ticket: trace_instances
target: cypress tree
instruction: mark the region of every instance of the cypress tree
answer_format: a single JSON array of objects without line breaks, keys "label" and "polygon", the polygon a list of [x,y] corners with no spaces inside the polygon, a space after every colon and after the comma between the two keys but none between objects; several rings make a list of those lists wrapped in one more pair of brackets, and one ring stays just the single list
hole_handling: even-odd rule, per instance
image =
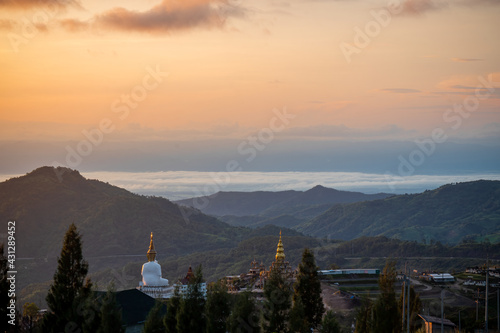
[{"label": "cypress tree", "polygon": [[273,267],[269,273],[269,277],[266,281],[264,287],[265,304],[264,305],[264,331],[271,333],[282,333],[287,331],[287,323],[289,318],[289,314],[291,306],[291,287],[290,285],[283,276],[281,270],[277,267]]},{"label": "cypress tree", "polygon": [[[411,330],[414,330],[415,328],[418,313],[421,311],[422,305],[419,294],[415,292],[413,285],[411,285],[410,288],[410,324]],[[403,301],[404,286],[403,284],[400,298],[398,304],[399,309],[402,309]],[[405,329],[407,326],[407,317],[406,314],[402,325]],[[407,309],[407,303],[406,305],[407,300],[405,298],[405,312]]]},{"label": "cypress tree", "polygon": [[371,333],[373,324],[373,306],[368,298],[364,298],[361,307],[357,310],[356,320],[355,333]]},{"label": "cypress tree", "polygon": [[256,305],[253,297],[249,291],[245,291],[238,295],[234,306],[228,321],[228,325],[230,333],[239,333],[243,332],[252,333],[260,333],[260,328],[259,324],[260,316],[260,312]]},{"label": "cypress tree", "polygon": [[144,325],[143,333],[165,333],[165,327],[163,323],[162,316],[162,309],[163,305],[160,301],[156,301],[155,305],[149,312]]},{"label": "cypress tree", "polygon": [[301,264],[299,264],[298,271],[297,280],[294,286],[294,294],[293,299],[295,304],[300,298],[303,308],[306,321],[309,328],[316,328],[321,322],[324,311],[324,306],[321,294],[321,283],[317,273],[318,269],[315,263],[314,255],[307,247],[303,252]]},{"label": "cypress tree", "polygon": [[340,326],[332,310],[329,310],[325,315],[322,320],[321,326],[320,333],[340,333]]},{"label": "cypress tree", "polygon": [[97,332],[102,333],[113,332],[122,333],[125,331],[124,324],[122,320],[122,313],[116,300],[116,296],[112,288],[109,288],[107,292],[102,301],[100,312],[100,324],[99,328]]},{"label": "cypress tree", "polygon": [[304,306],[300,297],[298,297],[294,303],[292,308],[290,312],[289,329],[290,332],[299,333],[310,333],[311,331],[305,312]]},{"label": "cypress tree", "polygon": [[101,324],[101,304],[102,300],[94,290],[88,298],[84,301],[83,312],[84,319],[83,326],[83,333],[94,333],[98,332]]},{"label": "cypress tree", "polygon": [[221,281],[219,281],[213,285],[209,288],[207,297],[206,306],[207,329],[207,333],[227,333],[226,323],[230,313],[230,297],[227,291],[227,286]]},{"label": "cypress tree", "polygon": [[385,266],[382,273],[379,278],[379,283],[380,293],[373,307],[373,314],[374,318],[373,323],[373,333],[397,333],[401,332],[401,318],[398,303],[397,304],[394,288],[396,277],[395,262],[390,262],[388,261]]},{"label": "cypress tree", "polygon": [[49,309],[49,313],[44,317],[43,324],[43,332],[55,332],[76,331],[82,326],[86,312],[84,308],[86,301],[90,294],[91,287],[91,283],[89,279],[85,280],[88,270],[88,264],[83,258],[82,252],[81,235],[79,234],[75,225],[71,224],[64,237],[63,245],[60,256],[58,259],[58,266],[54,275],[53,281],[46,299]]},{"label": "cypress tree", "polygon": [[193,278],[189,282],[187,293],[181,298],[180,307],[177,313],[177,333],[205,333],[206,326],[205,313],[205,298],[201,290],[201,285],[203,281],[202,269],[200,264],[196,270]]},{"label": "cypress tree", "polygon": [[166,313],[164,319],[164,325],[166,329],[166,333],[176,333],[177,331],[177,318],[176,318],[179,307],[180,307],[181,299],[178,292],[178,291],[177,287],[174,292],[174,296],[168,300]]}]

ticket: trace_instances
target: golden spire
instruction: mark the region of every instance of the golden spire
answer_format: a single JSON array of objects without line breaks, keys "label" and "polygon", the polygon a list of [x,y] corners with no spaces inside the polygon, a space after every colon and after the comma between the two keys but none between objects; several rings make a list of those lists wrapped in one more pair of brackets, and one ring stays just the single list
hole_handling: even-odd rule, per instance
[{"label": "golden spire", "polygon": [[151,236],[149,248],[147,253],[147,257],[149,262],[155,261],[156,256],[156,252],[154,246],[153,238],[153,234],[151,231]]},{"label": "golden spire", "polygon": [[280,232],[280,236],[277,248],[276,259],[276,261],[284,261],[285,259],[285,255],[283,245],[281,238],[281,229]]}]

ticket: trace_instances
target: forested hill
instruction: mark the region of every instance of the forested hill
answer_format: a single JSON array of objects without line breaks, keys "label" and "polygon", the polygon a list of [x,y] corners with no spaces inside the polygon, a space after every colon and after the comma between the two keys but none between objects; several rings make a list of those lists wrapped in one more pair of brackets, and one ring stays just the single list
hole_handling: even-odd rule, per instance
[{"label": "forested hill", "polygon": [[[254,229],[231,226],[197,210],[179,206],[164,198],[137,195],[103,182],[84,178],[79,172],[64,168],[42,167],[20,177],[10,179],[0,183],[0,221],[5,235],[0,241],[4,246],[8,221],[16,221],[16,260],[20,278],[16,286],[20,299],[43,304],[49,282],[55,271],[57,258],[60,254],[63,238],[70,224],[75,223],[82,237],[84,258],[89,261],[90,273],[103,278],[96,281],[101,289],[114,279],[118,288],[134,288],[140,279],[141,265],[145,262],[151,233],[153,231],[157,258],[160,262],[167,263],[162,274],[170,279],[180,278],[191,264],[203,263],[208,278],[215,279],[230,273],[238,273],[247,269],[253,257],[267,262],[275,253],[280,231],[279,227],[271,226]],[[304,247],[314,247],[318,244],[317,240],[289,229],[283,229],[283,238],[290,261],[297,263]],[[124,267],[130,267],[129,274],[120,273]],[[224,260],[219,262],[216,254],[224,254]],[[182,262],[178,258],[188,258]]]},{"label": "forested hill", "polygon": [[410,195],[399,195],[380,200],[336,205],[317,217],[296,227],[300,231],[314,236],[348,240],[364,236],[376,236],[381,235],[408,240],[424,241],[438,240],[444,243],[456,243],[466,238],[482,241],[487,237],[490,241],[495,242],[500,241],[500,181],[491,181],[482,180],[476,181],[445,185],[437,189]]},{"label": "forested hill", "polygon": [[[243,236],[241,228],[234,228],[223,222],[194,210],[186,208],[181,211],[177,205],[163,198],[141,196],[97,180],[87,180],[76,171],[62,168],[42,167],[24,176],[10,179],[0,184],[0,219],[4,225],[10,220],[16,221],[17,257],[54,257],[59,254],[63,236],[70,223],[74,222],[82,233],[86,256],[106,256],[144,253],[149,245],[149,234],[154,231],[158,253],[172,255],[182,255],[194,252],[236,246]],[[189,215],[189,219],[184,219],[183,213]]]},{"label": "forested hill", "polygon": [[218,216],[232,215],[233,216],[242,216],[257,215],[269,217],[276,217],[285,214],[292,214],[314,207],[324,206],[323,211],[333,204],[342,203],[348,203],[385,198],[392,195],[387,193],[367,194],[357,192],[341,191],[318,185],[306,191],[287,191],[271,192],[267,191],[245,192],[219,192],[209,196],[192,198],[176,201],[179,204],[200,209],[203,213]]}]

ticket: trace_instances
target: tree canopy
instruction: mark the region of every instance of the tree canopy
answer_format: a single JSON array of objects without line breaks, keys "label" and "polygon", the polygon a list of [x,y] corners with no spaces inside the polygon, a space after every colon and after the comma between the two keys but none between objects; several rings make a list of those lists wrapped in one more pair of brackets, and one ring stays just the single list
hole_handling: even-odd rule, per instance
[{"label": "tree canopy", "polygon": [[83,259],[81,236],[78,232],[75,225],[71,223],[64,237],[63,246],[58,261],[58,266],[54,275],[53,281],[46,299],[49,309],[49,313],[44,317],[43,326],[43,332],[63,332],[67,330],[74,330],[83,326],[85,311],[84,312],[85,300],[89,296],[91,289],[91,284],[90,279],[85,279],[88,271],[88,263]]},{"label": "tree canopy", "polygon": [[323,300],[321,294],[321,283],[317,272],[319,268],[316,265],[314,255],[307,247],[303,252],[301,264],[299,264],[298,271],[297,280],[294,286],[294,294],[293,299],[295,304],[300,298],[303,308],[306,321],[309,328],[316,328],[321,322],[323,316],[324,310]]}]

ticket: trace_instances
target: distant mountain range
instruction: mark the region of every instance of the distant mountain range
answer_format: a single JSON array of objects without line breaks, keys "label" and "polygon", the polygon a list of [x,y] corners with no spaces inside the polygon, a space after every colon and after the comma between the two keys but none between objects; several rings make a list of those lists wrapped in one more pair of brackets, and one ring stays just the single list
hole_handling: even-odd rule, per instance
[{"label": "distant mountain range", "polygon": [[[21,277],[17,284],[19,291],[31,283],[40,283],[51,279],[55,269],[57,257],[60,253],[64,234],[71,223],[75,223],[82,235],[84,256],[90,263],[90,272],[97,273],[103,270],[108,272],[104,278],[109,280],[111,275],[108,269],[120,269],[134,261],[133,279],[127,287],[135,287],[140,279],[140,266],[145,261],[151,231],[154,235],[158,260],[175,263],[178,258],[192,254],[206,254],[215,251],[227,254],[246,242],[260,244],[263,238],[269,248],[267,253],[260,253],[262,246],[246,256],[233,258],[232,262],[225,264],[226,269],[238,262],[246,266],[255,257],[269,261],[273,256],[281,228],[272,226],[256,229],[235,227],[192,208],[181,207],[164,198],[141,196],[100,181],[86,179],[77,171],[63,168],[41,167],[23,176],[10,179],[0,184],[0,221],[5,231],[0,242],[6,243],[7,221],[16,221],[16,256]],[[296,231],[283,229],[284,240],[289,252],[297,263],[303,248],[317,246],[318,242],[313,237],[306,237]],[[187,267],[171,264],[165,273],[171,280],[185,273]],[[206,276],[211,278],[222,265],[215,261],[213,267],[205,268]],[[193,259],[188,265],[196,263]]]},{"label": "distant mountain range", "polygon": [[[381,236],[431,243],[456,243],[460,240],[500,242],[500,181],[480,181],[446,185],[434,190],[412,195],[366,194],[341,191],[318,186],[307,191],[261,192],[222,192],[206,198],[210,204],[200,209],[179,206],[164,198],[137,195],[100,181],[86,179],[74,170],[43,167],[22,176],[0,183],[0,219],[5,231],[8,220],[16,220],[16,253],[19,269],[18,286],[22,300],[42,302],[44,293],[53,274],[65,231],[73,221],[82,234],[84,255],[90,262],[90,271],[101,284],[101,289],[122,270],[119,288],[130,288],[136,286],[140,278],[140,266],[145,261],[150,232],[154,232],[156,249],[166,277],[172,280],[184,274],[188,265],[203,264],[206,279],[215,279],[228,274],[238,274],[244,272],[252,258],[269,265],[275,252],[279,230],[283,229],[286,258],[295,266],[298,262],[304,247],[315,248],[327,253],[316,258],[321,265],[341,260],[336,254],[356,253],[356,246],[328,241],[324,238],[348,240],[362,236]],[[379,240],[363,253],[375,253]],[[221,217],[208,216],[204,213],[225,214]],[[408,244],[406,254],[415,246]],[[5,232],[0,241],[5,242]]]},{"label": "distant mountain range", "polygon": [[481,241],[487,238],[491,241],[500,241],[500,181],[479,180],[477,181],[445,185],[437,189],[410,195],[394,195],[382,193],[372,195],[355,192],[348,192],[317,186],[305,192],[295,191],[271,192],[219,192],[211,196],[194,198],[177,201],[180,205],[193,206],[201,203],[200,210],[205,213],[213,215],[230,224],[237,226],[259,227],[268,224],[295,229],[307,235],[343,240],[349,240],[364,236],[387,236],[393,238],[423,242],[438,241],[455,244],[465,239]]},{"label": "distant mountain range", "polygon": [[429,190],[418,194],[393,196],[385,199],[348,204],[333,205],[329,210],[305,223],[298,225],[296,229],[307,234],[319,237],[325,237],[348,240],[364,236],[376,236],[383,235],[394,238],[423,242],[432,240],[448,243],[457,243],[462,240],[483,240],[487,238],[491,241],[496,242],[500,240],[500,181],[492,181],[481,180],[477,181],[444,185],[434,190]]},{"label": "distant mountain range", "polygon": [[219,192],[209,196],[198,197],[175,201],[175,203],[188,207],[194,207],[206,214],[216,216],[228,223],[234,225],[256,227],[268,224],[273,224],[285,227],[293,227],[314,217],[328,210],[332,205],[342,203],[351,203],[385,198],[393,195],[388,193],[368,194],[357,192],[341,191],[318,185],[306,191],[287,191],[271,192],[267,191],[245,192]]}]

